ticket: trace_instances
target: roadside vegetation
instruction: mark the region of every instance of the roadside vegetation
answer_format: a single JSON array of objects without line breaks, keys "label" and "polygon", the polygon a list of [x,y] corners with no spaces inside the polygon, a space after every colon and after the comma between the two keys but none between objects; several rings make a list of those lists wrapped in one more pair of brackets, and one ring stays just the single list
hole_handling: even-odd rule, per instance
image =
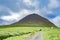
[{"label": "roadside vegetation", "polygon": [[24,40],[32,35],[36,32],[39,32],[40,30],[41,29],[43,33],[44,40],[60,40],[60,28],[48,27],[9,27],[3,28],[4,27],[0,28],[0,40]]}]

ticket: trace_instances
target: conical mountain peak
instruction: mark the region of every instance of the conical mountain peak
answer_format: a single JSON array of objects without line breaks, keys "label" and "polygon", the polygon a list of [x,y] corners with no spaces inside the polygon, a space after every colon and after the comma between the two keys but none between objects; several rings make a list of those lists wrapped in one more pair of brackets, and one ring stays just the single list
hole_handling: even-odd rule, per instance
[{"label": "conical mountain peak", "polygon": [[15,25],[19,26],[17,25],[24,26],[38,26],[43,27],[41,26],[46,27],[50,27],[55,26],[55,25],[45,18],[37,14],[31,14],[25,17],[21,20],[16,23],[13,24]]}]

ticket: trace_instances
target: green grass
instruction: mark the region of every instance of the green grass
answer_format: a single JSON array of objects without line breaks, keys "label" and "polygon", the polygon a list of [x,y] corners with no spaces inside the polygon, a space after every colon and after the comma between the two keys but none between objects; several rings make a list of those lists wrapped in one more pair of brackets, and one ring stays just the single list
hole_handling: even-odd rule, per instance
[{"label": "green grass", "polygon": [[45,40],[60,40],[60,28],[56,28],[54,29],[50,29],[43,31],[44,39]]},{"label": "green grass", "polygon": [[19,36],[11,37],[3,40],[23,40],[31,36],[31,34],[24,34],[26,35]]},{"label": "green grass", "polygon": [[40,30],[41,29],[42,29],[44,40],[60,40],[60,28],[56,28],[50,27],[52,28],[48,27],[5,27],[7,28],[3,27],[1,28],[0,29],[0,40],[24,40],[28,37],[32,35],[36,32]]},{"label": "green grass", "polygon": [[7,27],[5,28],[0,28],[0,38],[1,40],[4,39],[11,37],[24,35],[27,34],[33,33],[41,28],[37,27]]}]

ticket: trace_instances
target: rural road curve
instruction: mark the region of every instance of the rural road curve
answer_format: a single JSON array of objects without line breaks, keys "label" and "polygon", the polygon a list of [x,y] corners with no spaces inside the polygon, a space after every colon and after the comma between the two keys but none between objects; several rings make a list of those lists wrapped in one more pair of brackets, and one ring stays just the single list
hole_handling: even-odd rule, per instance
[{"label": "rural road curve", "polygon": [[34,35],[26,39],[27,40],[43,40],[43,35],[42,31],[35,33]]}]

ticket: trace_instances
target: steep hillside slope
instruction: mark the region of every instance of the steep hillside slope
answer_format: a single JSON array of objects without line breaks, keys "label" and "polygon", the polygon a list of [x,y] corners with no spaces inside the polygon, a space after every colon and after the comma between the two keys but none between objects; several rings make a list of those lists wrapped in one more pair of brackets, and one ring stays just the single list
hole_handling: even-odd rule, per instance
[{"label": "steep hillside slope", "polygon": [[25,17],[21,20],[11,25],[14,26],[12,25],[19,26],[33,26],[46,27],[55,27],[55,25],[45,18],[44,18],[39,15],[35,14],[30,14],[32,15],[29,15]]}]

